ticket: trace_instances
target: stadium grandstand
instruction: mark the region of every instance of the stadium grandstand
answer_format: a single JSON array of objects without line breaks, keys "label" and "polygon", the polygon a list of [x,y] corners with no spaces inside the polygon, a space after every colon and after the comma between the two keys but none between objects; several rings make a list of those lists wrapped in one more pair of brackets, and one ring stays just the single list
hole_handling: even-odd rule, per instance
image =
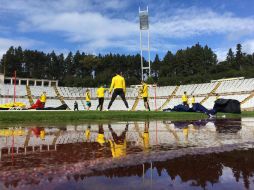
[{"label": "stadium grandstand", "polygon": [[[254,106],[254,78],[250,79],[241,78],[231,78],[227,79],[213,80],[209,83],[183,85],[177,86],[160,86],[150,85],[149,90],[149,101],[151,110],[161,110],[164,108],[173,107],[181,103],[181,97],[186,90],[188,96],[195,95],[197,103],[200,103],[210,110],[213,106],[216,98],[233,99],[238,100],[241,104],[241,110],[253,110]],[[46,107],[56,107],[66,103],[72,111],[75,100],[78,102],[80,110],[85,110],[85,93],[86,87],[66,87],[58,86],[58,81],[17,78],[15,82],[13,78],[4,77],[3,75],[0,75],[0,104],[8,103],[14,100],[17,102],[22,102],[29,107],[40,97],[41,93],[45,91],[47,94],[47,98]],[[138,110],[145,110],[141,97],[138,96],[139,86],[134,85],[127,88],[126,93],[127,100],[133,111]],[[91,110],[95,110],[98,103],[96,95],[97,88],[89,88],[91,92],[91,101],[92,105]],[[118,98],[113,104],[111,110],[126,110],[126,109],[122,101]],[[110,98],[108,91],[106,90],[104,108],[108,105]]]}]

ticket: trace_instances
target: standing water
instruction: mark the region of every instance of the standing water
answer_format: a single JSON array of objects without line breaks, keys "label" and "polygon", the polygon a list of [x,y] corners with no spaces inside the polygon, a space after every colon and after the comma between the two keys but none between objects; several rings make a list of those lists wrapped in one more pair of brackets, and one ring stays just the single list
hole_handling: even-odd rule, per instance
[{"label": "standing water", "polygon": [[254,118],[246,118],[242,119],[218,119],[191,121],[159,121],[102,123],[85,123],[80,125],[52,126],[44,125],[12,126],[0,130],[0,146],[1,150],[0,159],[0,189],[45,189],[49,190],[54,189],[122,189],[222,189],[254,189],[254,126],[253,128]]}]

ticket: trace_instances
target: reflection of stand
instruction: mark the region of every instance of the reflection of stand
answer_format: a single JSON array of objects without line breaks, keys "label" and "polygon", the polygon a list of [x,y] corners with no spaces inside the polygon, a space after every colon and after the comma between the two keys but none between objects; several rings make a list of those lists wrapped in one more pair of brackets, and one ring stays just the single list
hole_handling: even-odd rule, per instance
[{"label": "reflection of stand", "polygon": [[174,130],[170,129],[170,126],[169,125],[165,123],[164,127],[165,127],[170,134],[172,133],[175,139],[177,144],[179,144],[179,138],[177,134]]}]

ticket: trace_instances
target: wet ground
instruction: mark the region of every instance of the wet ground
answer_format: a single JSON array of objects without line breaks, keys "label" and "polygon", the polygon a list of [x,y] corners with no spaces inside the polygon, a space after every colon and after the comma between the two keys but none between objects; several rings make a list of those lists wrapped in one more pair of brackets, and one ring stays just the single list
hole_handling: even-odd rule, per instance
[{"label": "wet ground", "polygon": [[193,121],[180,121],[176,122],[166,121],[135,122],[103,123],[87,123],[80,125],[63,125],[59,126],[35,125],[24,126],[20,125],[10,126],[0,130],[0,146],[1,150],[0,173],[0,189],[62,189],[122,189],[217,189],[254,189],[254,118],[245,118],[241,119],[217,119]]}]

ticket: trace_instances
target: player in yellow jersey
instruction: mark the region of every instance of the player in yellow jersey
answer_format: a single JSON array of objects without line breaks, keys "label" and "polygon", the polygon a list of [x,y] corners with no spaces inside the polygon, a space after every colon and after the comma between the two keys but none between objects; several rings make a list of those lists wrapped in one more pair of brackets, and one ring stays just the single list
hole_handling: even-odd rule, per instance
[{"label": "player in yellow jersey", "polygon": [[128,104],[125,97],[126,89],[125,80],[120,74],[120,72],[116,72],[116,74],[112,79],[112,80],[109,92],[111,94],[112,91],[114,90],[114,91],[111,98],[110,102],[108,106],[108,110],[109,110],[112,104],[118,95],[121,97],[124,102],[127,109],[129,108]]},{"label": "player in yellow jersey", "polygon": [[91,106],[91,94],[89,89],[87,89],[85,94],[86,100],[86,109],[89,110],[90,110]]},{"label": "player in yellow jersey", "polygon": [[45,106],[47,97],[46,96],[46,92],[44,91],[40,97],[40,101],[43,106],[44,109]]},{"label": "player in yellow jersey", "polygon": [[188,98],[186,90],[182,96],[182,101],[183,105],[188,106]]},{"label": "player in yellow jersey", "polygon": [[141,91],[142,97],[144,101],[144,105],[147,111],[148,109],[150,112],[150,107],[148,101],[148,85],[143,81],[140,83],[142,84]]},{"label": "player in yellow jersey", "polygon": [[195,96],[193,95],[191,99],[191,104],[194,104],[195,102]]},{"label": "player in yellow jersey", "polygon": [[189,107],[193,107],[193,106],[196,102],[195,103],[195,98],[194,94],[191,98]]},{"label": "player in yellow jersey", "polygon": [[101,112],[103,109],[104,98],[105,88],[103,86],[99,86],[101,87],[97,89],[97,95],[99,103],[96,110],[98,110],[99,107]]}]

